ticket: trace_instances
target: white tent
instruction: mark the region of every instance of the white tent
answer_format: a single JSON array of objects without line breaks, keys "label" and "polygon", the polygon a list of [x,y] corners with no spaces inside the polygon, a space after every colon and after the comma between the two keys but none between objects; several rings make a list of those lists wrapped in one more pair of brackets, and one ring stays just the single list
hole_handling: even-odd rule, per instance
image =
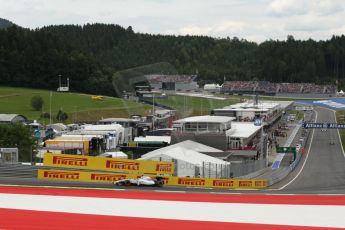
[{"label": "white tent", "polygon": [[181,147],[185,149],[188,149],[193,150],[199,152],[223,152],[223,151],[206,145],[196,142],[189,140],[185,140],[187,141],[180,142],[169,146],[152,151],[142,156],[143,157],[148,157],[155,154],[167,151],[171,149],[173,149],[177,147]]},{"label": "white tent", "polygon": [[162,148],[143,155],[140,159],[145,160],[168,161],[174,161],[176,169],[176,176],[188,176],[193,177],[197,176],[210,177],[219,177],[225,172],[225,168],[230,166],[230,163],[201,153],[194,150],[179,146],[167,146],[169,147]]}]

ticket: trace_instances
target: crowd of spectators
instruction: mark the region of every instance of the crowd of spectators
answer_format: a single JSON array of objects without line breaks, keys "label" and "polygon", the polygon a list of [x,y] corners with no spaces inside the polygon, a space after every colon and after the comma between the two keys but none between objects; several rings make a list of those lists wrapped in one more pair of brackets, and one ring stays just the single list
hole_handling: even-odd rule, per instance
[{"label": "crowd of spectators", "polygon": [[278,91],[278,92],[283,93],[302,93],[302,88],[303,90],[304,83],[280,83],[280,85]]},{"label": "crowd of spectators", "polygon": [[324,93],[325,87],[326,86],[318,85],[317,85],[313,83],[305,83],[302,89],[302,92],[305,93],[322,93],[320,94]]},{"label": "crowd of spectators", "polygon": [[278,88],[278,84],[277,83],[273,83],[268,81],[259,81],[258,84],[257,88],[254,90],[259,91],[260,91],[268,93],[276,93]]},{"label": "crowd of spectators", "polygon": [[270,93],[293,93],[298,94],[303,93],[308,94],[332,94],[336,92],[336,85],[320,85],[313,83],[274,83],[267,81],[226,81],[222,86],[222,92],[237,92],[241,91],[248,92],[248,91]]},{"label": "crowd of spectators", "polygon": [[226,89],[230,91],[254,91],[258,83],[254,81],[225,81],[223,85],[224,89]]},{"label": "crowd of spectators", "polygon": [[[313,83],[275,83],[267,81],[225,81],[222,86],[221,89],[222,92],[232,92],[236,93],[241,92],[254,92],[271,94],[273,93],[277,93],[314,94],[331,94],[336,93],[336,85],[320,85]],[[175,82],[176,83],[190,83],[194,81],[196,76],[192,75],[173,75],[155,74],[150,75],[145,75],[146,79],[151,83]]]},{"label": "crowd of spectators", "polygon": [[335,85],[325,85],[324,93],[333,93],[337,91],[337,86]]}]

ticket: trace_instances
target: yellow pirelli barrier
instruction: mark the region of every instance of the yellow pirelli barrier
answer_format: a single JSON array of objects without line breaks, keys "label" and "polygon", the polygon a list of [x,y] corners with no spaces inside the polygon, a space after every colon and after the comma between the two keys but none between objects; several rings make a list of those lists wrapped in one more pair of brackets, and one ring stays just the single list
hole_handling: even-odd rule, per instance
[{"label": "yellow pirelli barrier", "polygon": [[139,177],[137,176],[139,175],[133,174],[128,174],[122,173],[124,174],[116,173],[104,173],[80,171],[58,170],[49,170],[39,169],[38,172],[38,179],[52,180],[69,181],[90,182],[110,182],[119,180],[124,179],[131,179]]},{"label": "yellow pirelli barrier", "polygon": [[138,173],[157,174],[174,174],[174,164],[171,162],[166,162],[143,160],[135,160],[119,159],[98,157],[86,156],[81,156],[61,154],[57,154],[45,153],[43,162],[44,166],[49,166],[58,167],[79,169],[100,170],[116,172]]},{"label": "yellow pirelli barrier", "polygon": [[[263,188],[267,187],[267,180],[245,180],[223,179],[197,178],[181,177],[176,177],[170,176],[168,177],[164,177],[164,184],[170,186],[200,187],[211,188],[238,189],[250,189],[257,188],[255,189]],[[115,173],[103,173],[95,172],[79,171],[57,170],[49,170],[39,169],[38,172],[38,179],[55,180],[75,181],[86,182],[110,182],[123,179],[135,179],[141,176],[137,174]]]},{"label": "yellow pirelli barrier", "polygon": [[166,185],[177,186],[200,187],[211,188],[219,188],[232,189],[239,188],[243,189],[256,188],[263,188],[267,187],[267,181],[265,180],[246,180],[226,179],[222,179],[200,178],[178,177],[164,177],[165,179],[165,183]]}]

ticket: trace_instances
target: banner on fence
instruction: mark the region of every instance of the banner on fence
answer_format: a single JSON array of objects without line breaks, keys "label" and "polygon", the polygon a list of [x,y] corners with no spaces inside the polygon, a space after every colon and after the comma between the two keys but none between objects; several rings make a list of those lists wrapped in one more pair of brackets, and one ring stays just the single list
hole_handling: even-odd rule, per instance
[{"label": "banner on fence", "polygon": [[173,162],[164,162],[145,160],[134,160],[120,159],[99,157],[85,156],[72,155],[62,154],[57,154],[45,153],[43,162],[44,166],[48,166],[79,169],[100,170],[116,172],[138,173],[159,174],[174,174],[174,166]]}]

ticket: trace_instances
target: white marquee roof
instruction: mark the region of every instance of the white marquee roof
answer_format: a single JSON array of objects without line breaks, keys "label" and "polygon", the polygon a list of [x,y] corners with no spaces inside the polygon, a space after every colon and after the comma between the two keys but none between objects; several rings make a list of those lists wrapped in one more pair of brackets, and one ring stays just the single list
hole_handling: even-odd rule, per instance
[{"label": "white marquee roof", "polygon": [[162,151],[158,151],[153,154],[148,153],[148,154],[143,155],[140,159],[144,160],[145,159],[149,159],[156,160],[162,157],[162,161],[165,158],[170,158],[187,162],[194,165],[202,166],[204,162],[205,163],[209,163],[208,162],[216,164],[226,165],[230,164],[230,163],[198,152],[193,150],[184,148],[179,146],[175,146],[174,148],[166,149]]},{"label": "white marquee roof", "polygon": [[187,140],[182,142],[181,142],[165,147],[152,151],[143,155],[143,156],[148,157],[152,155],[160,154],[161,153],[177,147],[181,147],[185,149],[188,149],[193,150],[199,152],[222,152],[222,150],[217,149],[200,143],[189,140]]}]

